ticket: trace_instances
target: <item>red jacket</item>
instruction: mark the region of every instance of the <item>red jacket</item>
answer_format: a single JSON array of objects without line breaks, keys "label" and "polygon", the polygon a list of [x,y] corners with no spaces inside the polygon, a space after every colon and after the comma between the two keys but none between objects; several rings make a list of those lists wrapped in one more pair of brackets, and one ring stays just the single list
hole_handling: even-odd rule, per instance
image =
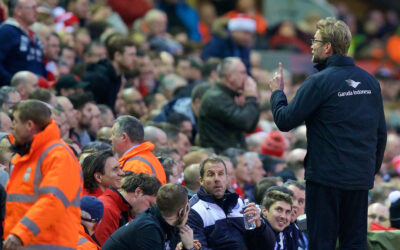
[{"label": "red jacket", "polygon": [[122,196],[117,190],[111,187],[104,192],[103,194],[97,198],[102,201],[104,206],[104,211],[102,219],[98,225],[94,234],[94,238],[98,241],[100,245],[103,245],[108,238],[119,228],[131,220],[130,212],[131,208],[129,204]]},{"label": "red jacket", "polygon": [[139,145],[123,155],[119,160],[120,166],[123,171],[129,171],[135,173],[144,173],[156,176],[162,185],[166,184],[166,175],[163,167],[160,162],[151,151],[154,149],[154,145],[149,142],[144,142]]}]

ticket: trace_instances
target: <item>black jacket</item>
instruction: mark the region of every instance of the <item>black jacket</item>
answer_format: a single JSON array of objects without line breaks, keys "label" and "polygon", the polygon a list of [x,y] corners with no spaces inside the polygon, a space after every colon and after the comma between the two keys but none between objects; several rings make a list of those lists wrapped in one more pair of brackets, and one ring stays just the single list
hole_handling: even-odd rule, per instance
[{"label": "black jacket", "polygon": [[256,128],[260,114],[258,104],[255,97],[247,97],[244,106],[239,106],[234,99],[237,93],[222,84],[216,84],[203,95],[200,108],[198,125],[200,136],[200,144],[204,147],[212,147],[218,153],[230,147],[246,149],[245,136],[245,132],[251,132]]},{"label": "black jacket", "polygon": [[134,220],[128,223],[120,228],[110,236],[110,237],[104,244],[102,248],[104,250],[126,249],[149,250],[165,249],[168,244],[171,249],[175,249],[180,240],[179,232],[178,228],[169,225],[162,217],[159,210],[155,204],[154,206],[144,211]]},{"label": "black jacket", "polygon": [[264,249],[262,250],[274,249],[275,241],[274,233],[262,220],[263,224],[259,227],[253,230],[245,230],[243,214],[241,212],[244,206],[243,202],[236,193],[232,193],[227,191],[222,199],[216,200],[213,195],[207,194],[201,186],[196,196],[195,194],[190,200],[191,208],[187,224],[193,229],[194,235],[194,239],[199,240],[202,245],[202,249],[215,249],[248,250]]},{"label": "black jacket", "polygon": [[355,65],[352,58],[339,55],[334,55],[316,66],[320,71],[307,79],[302,85],[289,105],[283,92],[279,90],[273,92],[271,99],[271,106],[276,124],[280,130],[287,131],[300,125],[305,121],[307,128],[307,138],[308,142],[307,155],[305,161],[305,180],[317,183],[327,186],[350,190],[366,190],[373,187],[374,175],[379,171],[383,158],[387,134],[380,87],[376,79],[371,75]]},{"label": "black jacket", "polygon": [[104,59],[95,64],[90,64],[87,68],[86,73],[82,79],[90,83],[85,90],[92,92],[94,96],[96,103],[101,104],[105,104],[113,109],[121,84],[121,77],[117,75],[114,68],[109,60]]}]

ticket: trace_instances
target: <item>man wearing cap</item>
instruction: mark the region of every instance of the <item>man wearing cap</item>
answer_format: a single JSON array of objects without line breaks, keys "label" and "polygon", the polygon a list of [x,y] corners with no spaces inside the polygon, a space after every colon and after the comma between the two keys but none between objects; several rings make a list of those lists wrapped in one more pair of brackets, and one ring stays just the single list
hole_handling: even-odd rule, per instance
[{"label": "man wearing cap", "polygon": [[81,206],[80,204],[81,212],[81,227],[79,233],[78,245],[77,249],[79,250],[92,249],[96,249],[100,250],[101,248],[97,242],[91,237],[95,233],[96,228],[103,216],[104,206],[102,202],[97,198],[93,196],[83,196],[81,199]]},{"label": "man wearing cap", "polygon": [[57,91],[57,95],[60,96],[67,96],[74,93],[78,91],[83,91],[83,90],[87,85],[88,87],[89,82],[83,82],[77,75],[69,74],[59,78],[57,82],[55,87]]},{"label": "man wearing cap", "polygon": [[214,35],[212,39],[203,49],[201,56],[203,60],[213,57],[221,58],[232,57],[238,57],[242,60],[246,67],[248,74],[250,67],[250,48],[256,28],[256,23],[252,18],[245,16],[238,16],[240,17],[233,18],[229,20],[228,24],[229,36],[225,39],[220,36]]}]

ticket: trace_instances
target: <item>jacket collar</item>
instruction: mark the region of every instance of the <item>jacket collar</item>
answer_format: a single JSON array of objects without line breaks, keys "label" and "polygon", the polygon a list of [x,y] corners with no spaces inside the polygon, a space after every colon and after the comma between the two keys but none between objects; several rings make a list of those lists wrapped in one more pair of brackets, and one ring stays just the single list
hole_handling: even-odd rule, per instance
[{"label": "jacket collar", "polygon": [[217,83],[216,86],[218,88],[223,92],[227,94],[232,97],[237,96],[238,94],[238,93],[229,88],[223,84],[221,83]]},{"label": "jacket collar", "polygon": [[126,161],[140,153],[144,151],[151,151],[156,147],[150,142],[143,142],[130,150],[124,153],[124,154],[119,160],[120,166],[122,166],[124,165]]},{"label": "jacket collar", "polygon": [[11,17],[7,19],[3,24],[7,24],[13,26],[17,28],[23,32],[27,35],[29,36],[28,30],[29,31],[29,32],[32,31],[28,28],[29,29],[27,30],[23,29],[16,19],[15,19]]},{"label": "jacket collar", "polygon": [[172,239],[174,237],[179,234],[179,229],[167,223],[163,217],[162,216],[157,206],[158,205],[153,205],[148,211],[154,216],[156,217],[159,222],[162,229],[167,236],[168,239]]},{"label": "jacket collar", "polygon": [[221,199],[217,199],[211,194],[207,194],[202,186],[200,188],[197,194],[199,198],[200,199],[207,202],[216,204],[222,208],[225,213],[225,214],[229,214],[236,205],[239,197],[240,196],[236,193],[231,192],[228,190],[226,190],[224,195]]},{"label": "jacket collar", "polygon": [[12,148],[18,155],[19,153],[21,157],[28,159],[32,154],[36,152],[45,145],[49,143],[50,141],[55,140],[61,140],[59,129],[57,125],[54,120],[51,120],[49,124],[41,131],[33,136],[32,142],[26,144],[20,147],[15,147],[15,145],[14,144]]},{"label": "jacket collar", "polygon": [[128,212],[130,215],[131,206],[125,199],[121,194],[119,191],[112,187],[110,187],[102,194],[106,194],[109,193],[112,198],[113,196],[113,200],[115,201],[122,212]]},{"label": "jacket collar", "polygon": [[341,55],[334,55],[327,58],[327,59],[319,63],[314,66],[318,71],[321,71],[328,67],[335,66],[353,66],[354,64],[354,60],[350,57],[345,56]]}]

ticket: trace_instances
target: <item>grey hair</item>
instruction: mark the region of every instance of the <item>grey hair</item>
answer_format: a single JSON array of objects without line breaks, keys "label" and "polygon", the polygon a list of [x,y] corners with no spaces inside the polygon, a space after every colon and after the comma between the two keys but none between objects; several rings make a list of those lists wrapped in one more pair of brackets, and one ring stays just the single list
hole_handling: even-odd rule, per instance
[{"label": "grey hair", "polygon": [[182,81],[180,82],[185,82],[187,85],[187,81],[183,78],[175,74],[169,74],[165,76],[161,82],[160,86],[159,87],[159,92],[162,93],[163,93],[165,89],[167,89],[172,92],[175,88],[177,82]]},{"label": "grey hair", "polygon": [[253,152],[247,152],[246,151],[245,156],[247,159],[248,163],[251,168],[254,166],[254,162],[253,158],[258,157],[259,157],[258,154],[259,153]]},{"label": "grey hair", "polygon": [[165,132],[159,128],[152,126],[147,126],[145,127],[144,128],[144,139],[145,141],[149,141],[153,143],[156,143],[158,139],[158,135],[161,133]]},{"label": "grey hair", "polygon": [[134,142],[138,143],[142,143],[144,139],[144,130],[140,120],[132,116],[126,115],[117,118],[114,122],[118,124],[118,134],[126,133],[131,141]]},{"label": "grey hair", "polygon": [[4,86],[0,88],[0,106],[9,101],[9,93],[16,92],[18,92],[17,88],[12,86]]},{"label": "grey hair", "polygon": [[160,16],[165,16],[166,18],[166,13],[160,10],[156,9],[151,9],[153,10],[149,10],[144,17],[144,21],[147,23],[153,21],[154,19],[159,17]]},{"label": "grey hair", "polygon": [[235,62],[241,61],[241,59],[237,57],[227,57],[218,65],[217,70],[219,77],[221,78],[225,77],[228,72],[232,71],[233,65],[234,67]]}]

